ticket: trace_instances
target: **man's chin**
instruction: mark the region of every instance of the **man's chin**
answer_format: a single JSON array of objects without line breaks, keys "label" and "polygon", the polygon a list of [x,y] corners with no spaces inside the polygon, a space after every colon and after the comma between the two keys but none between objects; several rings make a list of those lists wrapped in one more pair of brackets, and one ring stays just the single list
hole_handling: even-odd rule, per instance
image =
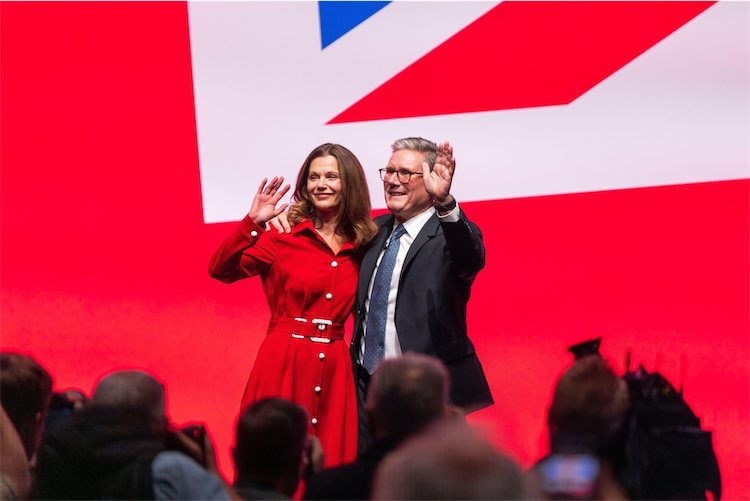
[{"label": "man's chin", "polygon": [[386,200],[386,205],[388,209],[391,213],[398,214],[403,208],[403,204],[397,202],[393,200]]}]

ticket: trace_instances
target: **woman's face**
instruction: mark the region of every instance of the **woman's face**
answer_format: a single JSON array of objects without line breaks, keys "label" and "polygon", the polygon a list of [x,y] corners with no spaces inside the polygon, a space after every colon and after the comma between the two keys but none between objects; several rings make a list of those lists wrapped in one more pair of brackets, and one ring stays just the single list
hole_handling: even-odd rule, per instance
[{"label": "woman's face", "polygon": [[329,155],[318,157],[312,160],[308,171],[307,182],[307,190],[311,201],[320,212],[337,212],[340,207],[342,199],[342,185],[339,170],[338,163],[335,157]]}]

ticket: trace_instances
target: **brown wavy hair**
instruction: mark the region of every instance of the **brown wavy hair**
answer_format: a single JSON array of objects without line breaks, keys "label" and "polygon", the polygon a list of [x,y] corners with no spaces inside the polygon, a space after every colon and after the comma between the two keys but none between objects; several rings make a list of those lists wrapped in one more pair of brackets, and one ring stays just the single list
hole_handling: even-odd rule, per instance
[{"label": "brown wavy hair", "polygon": [[293,204],[288,213],[288,219],[291,224],[295,225],[304,219],[311,219],[316,228],[322,226],[322,220],[317,209],[311,200],[307,188],[307,179],[310,166],[313,160],[319,157],[332,156],[337,160],[342,186],[342,196],[337,233],[354,242],[357,249],[371,240],[377,232],[377,228],[371,216],[370,196],[363,168],[356,156],[348,149],[338,144],[326,143],[317,147],[311,152],[303,163],[298,174],[294,193],[292,199]]}]

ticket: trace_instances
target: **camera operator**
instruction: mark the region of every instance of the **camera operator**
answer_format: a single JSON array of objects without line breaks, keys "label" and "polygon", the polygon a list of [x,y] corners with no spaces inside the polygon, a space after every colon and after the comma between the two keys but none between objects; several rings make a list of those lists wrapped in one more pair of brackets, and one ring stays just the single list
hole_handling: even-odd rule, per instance
[{"label": "camera operator", "polygon": [[595,499],[615,500],[628,499],[626,492],[617,480],[614,471],[618,460],[616,443],[620,438],[621,428],[629,406],[629,395],[625,382],[614,373],[605,360],[597,354],[589,354],[580,357],[559,379],[554,391],[553,400],[548,412],[548,425],[550,440],[550,453],[534,466],[531,473],[535,478],[542,493],[549,499],[563,499],[572,500]]},{"label": "camera operator", "polygon": [[95,388],[91,401],[67,415],[61,416],[45,433],[38,456],[35,499],[230,499],[230,491],[217,471],[213,447],[205,432],[195,433],[195,429],[177,430],[170,426],[165,411],[164,386],[152,376],[142,371],[118,371],[105,376]]}]

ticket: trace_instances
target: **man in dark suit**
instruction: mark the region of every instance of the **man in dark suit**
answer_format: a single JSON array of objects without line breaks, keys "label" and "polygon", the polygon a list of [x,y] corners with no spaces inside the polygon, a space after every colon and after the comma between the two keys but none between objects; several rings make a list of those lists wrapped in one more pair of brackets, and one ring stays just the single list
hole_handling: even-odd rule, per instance
[{"label": "man in dark suit", "polygon": [[[485,263],[485,250],[479,228],[467,218],[450,192],[455,166],[452,147],[448,142],[438,145],[427,139],[413,137],[396,140],[386,167],[379,170],[384,184],[385,201],[390,213],[376,218],[379,230],[364,257],[360,271],[353,336],[351,346],[360,405],[360,452],[370,443],[364,406],[370,375],[380,359],[396,357],[410,351],[434,356],[442,360],[449,372],[451,384],[450,402],[469,412],[491,405],[493,401],[482,367],[467,333],[466,313],[472,282]],[[382,267],[386,277],[378,277]]]},{"label": "man in dark suit", "polygon": [[304,498],[310,500],[366,500],[371,498],[371,489],[375,472],[382,460],[408,438],[413,437],[432,424],[451,414],[447,402],[449,382],[447,372],[443,364],[436,358],[408,352],[402,357],[388,359],[381,362],[373,375],[366,407],[374,439],[372,445],[353,463],[324,470],[312,476],[307,480]]}]

